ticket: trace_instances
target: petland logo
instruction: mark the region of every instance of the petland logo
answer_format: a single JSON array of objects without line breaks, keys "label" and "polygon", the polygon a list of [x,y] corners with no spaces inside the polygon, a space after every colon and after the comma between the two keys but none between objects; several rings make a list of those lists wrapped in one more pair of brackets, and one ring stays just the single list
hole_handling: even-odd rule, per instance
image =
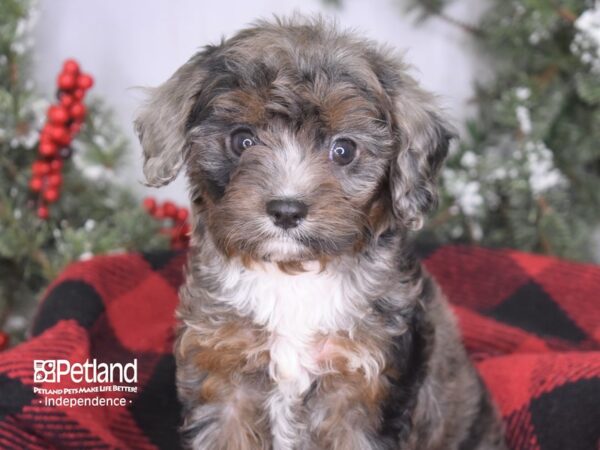
[{"label": "petland logo", "polygon": [[59,383],[65,378],[75,383],[137,383],[137,358],[131,363],[124,364],[120,363],[99,363],[95,358],[91,361],[87,360],[83,363],[72,363],[68,360],[61,359],[57,360],[34,360],[33,362],[35,383]]}]

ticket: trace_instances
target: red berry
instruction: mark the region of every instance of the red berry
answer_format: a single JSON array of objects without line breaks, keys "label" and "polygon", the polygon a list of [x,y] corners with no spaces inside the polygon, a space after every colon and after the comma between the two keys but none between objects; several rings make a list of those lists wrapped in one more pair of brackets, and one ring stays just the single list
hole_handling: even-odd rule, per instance
[{"label": "red berry", "polygon": [[66,90],[68,91],[74,89],[76,86],[76,77],[72,74],[67,73],[63,73],[59,75],[57,80],[57,84],[60,90]]},{"label": "red berry", "polygon": [[40,134],[40,138],[39,142],[40,146],[42,143],[49,143],[54,144],[54,143],[51,136],[48,132],[43,132]]},{"label": "red berry", "polygon": [[32,175],[36,175],[38,176],[43,175],[40,164],[41,164],[40,161],[35,161],[31,166],[31,171]]},{"label": "red berry", "polygon": [[75,100],[74,96],[69,94],[63,93],[60,97],[60,104],[66,108],[68,108],[74,104]]},{"label": "red berry", "polygon": [[53,141],[62,146],[68,145],[71,141],[71,137],[69,131],[64,127],[60,126],[55,126],[50,129],[50,135]]},{"label": "red berry", "polygon": [[43,182],[42,178],[37,176],[34,176],[30,181],[29,186],[32,192],[38,192],[42,189]]},{"label": "red berry", "polygon": [[90,89],[93,85],[94,81],[92,77],[90,75],[86,74],[81,74],[77,79],[77,84],[78,88],[85,90]]},{"label": "red berry", "polygon": [[171,230],[171,244],[172,248],[177,249],[181,249],[186,248],[189,242],[190,238],[189,234],[190,234],[191,227],[187,224],[183,224],[183,225],[175,228]]},{"label": "red berry", "polygon": [[50,171],[50,166],[48,163],[41,161],[35,161],[32,166],[32,173],[37,176],[42,176],[47,175]]},{"label": "red berry", "polygon": [[71,117],[72,117],[76,120],[83,120],[85,116],[86,112],[86,110],[85,106],[81,103],[76,103],[71,106],[70,111]]},{"label": "red berry", "polygon": [[171,243],[171,249],[174,250],[183,250],[185,247],[185,245],[178,240],[173,240],[172,238]]},{"label": "red berry", "polygon": [[155,212],[157,204],[155,199],[151,197],[146,197],[143,201],[143,206],[146,211],[150,214],[152,214]]},{"label": "red berry", "polygon": [[185,237],[183,238],[188,239],[191,232],[191,227],[189,224],[185,223],[180,228],[180,236]]},{"label": "red berry", "polygon": [[64,62],[63,67],[63,73],[67,73],[75,75],[79,73],[80,67],[79,69],[79,64],[73,59],[68,59]]},{"label": "red berry", "polygon": [[85,95],[85,91],[82,89],[77,89],[73,92],[73,96],[75,100],[79,101],[83,99]]},{"label": "red berry", "polygon": [[42,156],[47,157],[51,157],[55,155],[58,149],[58,147],[53,142],[45,141],[41,141],[39,147],[39,152]]},{"label": "red berry", "polygon": [[177,214],[177,209],[176,205],[172,202],[171,201],[167,201],[163,203],[164,214],[165,216],[171,218],[175,218]]},{"label": "red berry", "polygon": [[56,188],[60,187],[62,183],[62,176],[59,174],[52,174],[48,176],[48,186]]},{"label": "red berry", "polygon": [[45,220],[46,219],[49,217],[49,211],[47,207],[45,206],[40,206],[37,211],[37,213],[38,217]]},{"label": "red berry", "polygon": [[51,171],[57,173],[58,171],[59,173],[62,168],[63,164],[62,160],[58,159],[55,159],[50,162],[50,167]]},{"label": "red berry", "polygon": [[62,105],[52,105],[48,111],[47,116],[50,122],[56,125],[62,125],[69,120],[69,113],[67,109]]},{"label": "red berry", "polygon": [[157,219],[163,219],[166,217],[164,209],[162,206],[157,206],[155,210],[154,211],[153,216]]},{"label": "red berry", "polygon": [[51,131],[53,127],[53,125],[49,123],[46,123],[40,132],[41,136],[45,136],[43,135],[49,136]]},{"label": "red berry", "polygon": [[185,208],[180,208],[177,212],[177,213],[176,217],[179,222],[185,222],[187,219],[189,215],[189,213],[187,209]]},{"label": "red berry", "polygon": [[175,240],[180,240],[182,236],[181,233],[181,231],[179,227],[175,227],[171,229],[170,230],[170,234],[172,241]]},{"label": "red berry", "polygon": [[10,340],[9,335],[5,333],[0,331],[0,350],[7,348]]},{"label": "red berry", "polygon": [[59,196],[59,191],[55,188],[50,188],[43,192],[44,199],[50,203],[52,203],[58,200]]},{"label": "red berry", "polygon": [[61,139],[60,144],[61,142],[62,146],[67,146],[71,144],[72,138],[71,134],[65,128],[65,133]]}]

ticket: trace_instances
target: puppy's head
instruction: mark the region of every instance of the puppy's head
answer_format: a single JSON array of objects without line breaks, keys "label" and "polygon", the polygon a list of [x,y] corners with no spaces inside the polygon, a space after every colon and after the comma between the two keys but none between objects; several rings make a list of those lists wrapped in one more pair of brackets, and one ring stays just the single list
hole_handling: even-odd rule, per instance
[{"label": "puppy's head", "polygon": [[148,184],[155,186],[166,184],[185,166],[196,212],[222,252],[258,260],[297,261],[327,257],[355,251],[364,241],[391,227],[420,228],[425,214],[436,202],[435,179],[453,134],[433,104],[431,97],[419,88],[400,61],[377,46],[350,33],[337,31],[332,24],[319,20],[294,19],[289,21],[261,22],[216,46],[209,46],[186,62],[169,80],[152,92],[135,125],[144,150],[144,171]]}]

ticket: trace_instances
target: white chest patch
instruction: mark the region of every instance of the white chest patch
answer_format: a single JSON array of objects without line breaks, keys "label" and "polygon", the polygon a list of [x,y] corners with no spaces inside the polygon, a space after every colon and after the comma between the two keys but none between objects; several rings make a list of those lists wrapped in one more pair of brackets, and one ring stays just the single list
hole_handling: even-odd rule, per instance
[{"label": "white chest patch", "polygon": [[232,293],[229,302],[241,312],[254,318],[256,323],[267,328],[271,333],[271,376],[278,382],[295,380],[298,393],[304,392],[310,385],[310,375],[318,370],[316,358],[318,350],[314,345],[315,337],[320,334],[327,334],[342,329],[347,329],[351,326],[353,305],[344,287],[343,278],[340,274],[327,271],[321,272],[315,267],[306,272],[295,275],[284,274],[275,265],[265,264],[261,269],[247,270],[228,274],[227,281]]},{"label": "white chest patch", "polygon": [[271,332],[270,349],[270,375],[278,386],[269,399],[268,406],[272,424],[275,449],[289,449],[302,426],[294,421],[294,409],[320,370],[317,358],[320,351],[315,338],[319,335],[327,334],[340,330],[348,330],[352,326],[354,305],[349,296],[341,274],[329,271],[320,273],[317,266],[304,273],[293,275],[282,273],[275,265],[265,265],[262,269],[237,271],[227,274],[226,281],[232,295],[227,300],[240,311],[253,317],[256,323],[267,328]]}]

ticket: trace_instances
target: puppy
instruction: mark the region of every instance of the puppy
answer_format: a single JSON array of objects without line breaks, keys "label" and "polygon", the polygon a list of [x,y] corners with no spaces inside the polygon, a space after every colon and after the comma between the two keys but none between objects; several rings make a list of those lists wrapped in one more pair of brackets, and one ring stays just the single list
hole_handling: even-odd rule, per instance
[{"label": "puppy", "polygon": [[180,325],[175,346],[178,391],[185,415],[182,430],[186,446],[197,449],[356,450],[395,449],[504,449],[499,421],[485,389],[465,353],[454,320],[443,297],[410,250],[408,232],[422,227],[425,215],[436,202],[436,177],[454,134],[431,99],[406,72],[405,66],[392,53],[322,20],[297,17],[289,20],[263,21],[197,53],[162,85],[152,91],[135,124],[145,154],[144,172],[149,185],[160,186],[170,182],[184,166],[189,181],[194,220],[186,277],[177,314]]}]

